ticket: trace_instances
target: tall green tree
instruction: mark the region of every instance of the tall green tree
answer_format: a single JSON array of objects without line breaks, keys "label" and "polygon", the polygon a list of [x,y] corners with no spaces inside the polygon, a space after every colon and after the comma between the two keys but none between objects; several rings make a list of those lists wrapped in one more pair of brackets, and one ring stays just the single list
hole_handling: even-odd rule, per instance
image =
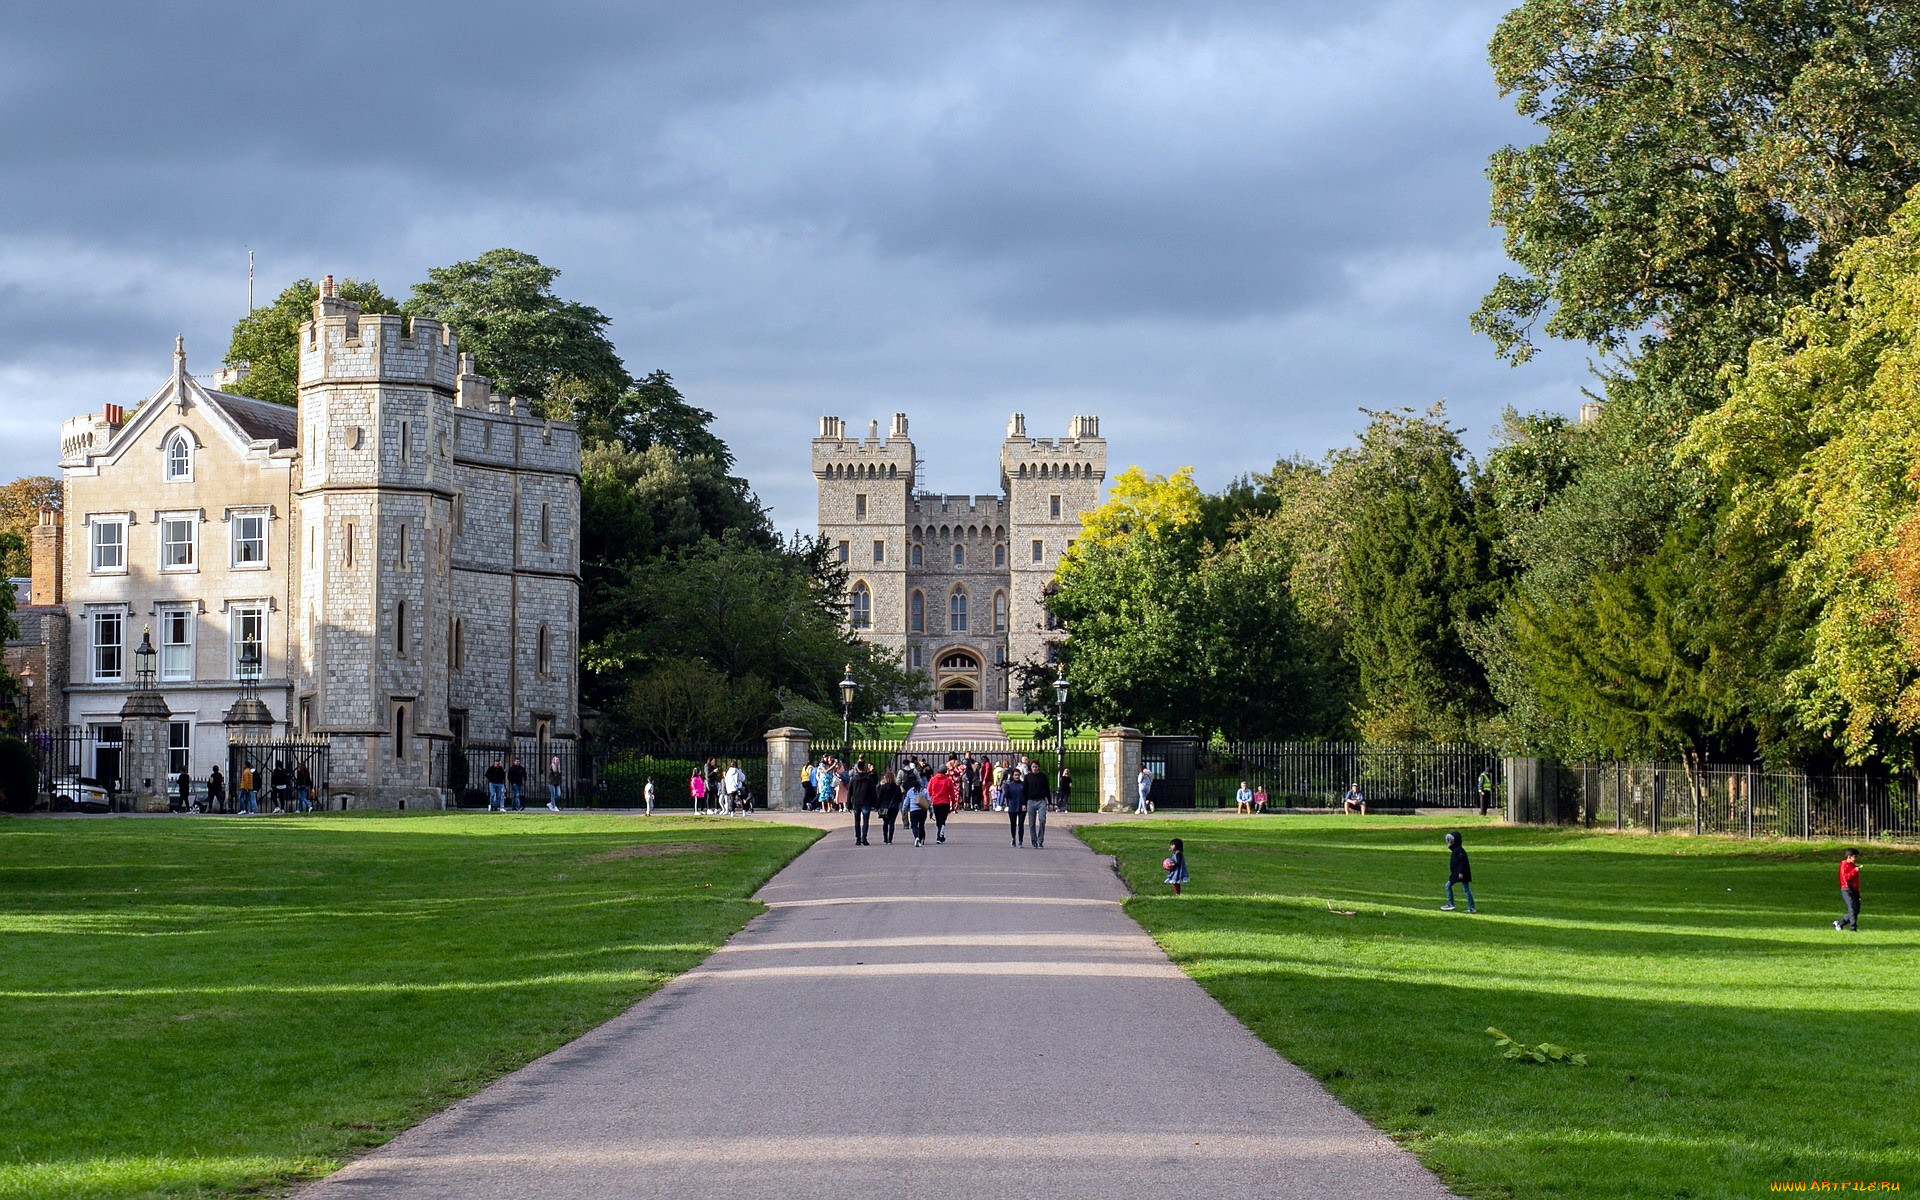
[{"label": "tall green tree", "polygon": [[[248,313],[234,325],[225,361],[248,366],[248,374],[229,389],[236,393],[292,407],[298,403],[299,326],[310,318],[320,291],[314,281],[302,278],[285,288],[271,303]],[[399,312],[400,305],[381,291],[376,281],[345,279],[339,283],[340,295],[370,313]]]},{"label": "tall green tree", "polygon": [[60,507],[62,493],[59,481],[50,476],[24,476],[0,487],[0,535],[11,535],[14,540],[7,551],[0,553],[0,579],[28,576],[31,569],[28,544],[32,529],[37,525],[41,507]]},{"label": "tall green tree", "polygon": [[478,372],[491,378],[499,390],[547,405],[553,397],[568,395],[574,410],[571,414],[585,423],[604,419],[632,382],[607,333],[609,319],[595,307],[558,296],[551,287],[561,272],[526,252],[503,248],[486,252],[475,259],[429,270],[426,281],[416,284],[402,311],[447,322],[457,333],[463,350],[474,355]]}]

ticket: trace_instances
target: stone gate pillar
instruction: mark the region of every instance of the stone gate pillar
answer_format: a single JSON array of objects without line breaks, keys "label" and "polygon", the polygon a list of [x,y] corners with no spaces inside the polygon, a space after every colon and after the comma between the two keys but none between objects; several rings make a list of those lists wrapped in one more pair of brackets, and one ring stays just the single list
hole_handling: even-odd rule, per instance
[{"label": "stone gate pillar", "polygon": [[1137,795],[1135,781],[1142,764],[1143,735],[1140,730],[1126,727],[1104,729],[1099,733],[1098,811],[1123,811],[1135,806]]},{"label": "stone gate pillar", "polygon": [[767,808],[799,810],[802,805],[803,793],[800,783],[800,770],[810,759],[811,732],[803,728],[783,727],[768,731],[765,736],[767,745],[767,794],[765,798]]},{"label": "stone gate pillar", "polygon": [[171,713],[163,698],[157,692],[141,690],[130,694],[121,711],[123,739],[122,770],[128,803],[135,812],[163,812],[167,810],[166,786],[169,765],[169,724]]}]

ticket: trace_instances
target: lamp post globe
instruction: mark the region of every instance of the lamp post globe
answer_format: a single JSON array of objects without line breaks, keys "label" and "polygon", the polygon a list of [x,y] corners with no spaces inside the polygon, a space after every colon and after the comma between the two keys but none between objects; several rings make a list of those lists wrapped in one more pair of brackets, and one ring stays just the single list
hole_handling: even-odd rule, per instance
[{"label": "lamp post globe", "polygon": [[854,703],[859,685],[852,675],[850,662],[843,669],[843,677],[839,685],[843,708],[843,751],[841,769],[846,770],[851,762],[851,709]]},{"label": "lamp post globe", "polygon": [[1065,770],[1064,753],[1064,707],[1067,699],[1069,686],[1063,670],[1052,683],[1056,699],[1056,787],[1060,773]]},{"label": "lamp post globe", "polygon": [[143,691],[152,690],[155,676],[155,668],[157,653],[151,642],[150,627],[144,627],[141,642],[134,652],[135,667],[139,689]]}]

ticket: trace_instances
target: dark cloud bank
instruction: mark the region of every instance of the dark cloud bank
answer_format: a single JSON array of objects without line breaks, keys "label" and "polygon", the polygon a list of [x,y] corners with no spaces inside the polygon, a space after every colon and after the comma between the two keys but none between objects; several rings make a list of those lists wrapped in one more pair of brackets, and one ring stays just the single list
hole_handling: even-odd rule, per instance
[{"label": "dark cloud bank", "polygon": [[1479,444],[1504,405],[1572,411],[1585,370],[1580,353],[1562,349],[1517,372],[1499,363],[1465,318],[1502,263],[1480,173],[1489,152],[1530,133],[1493,93],[1483,51],[1503,4],[1106,4],[806,5],[123,6],[113,17],[67,5],[21,11],[1,34],[0,473],[50,469],[59,419],[105,401],[137,400],[164,374],[174,332],[185,332],[194,369],[212,370],[244,300],[244,247],[257,251],[263,297],[299,275],[371,276],[398,293],[430,267],[510,244],[563,269],[562,292],[604,308],[635,372],[664,367],[709,408],[783,528],[812,521],[804,444],[818,415],[911,414],[935,490],[990,490],[1006,414],[1023,409],[1034,433],[1063,433],[1070,414],[1101,413],[1116,465],[1198,466],[1205,484],[1350,440],[1361,409],[1447,400]]}]

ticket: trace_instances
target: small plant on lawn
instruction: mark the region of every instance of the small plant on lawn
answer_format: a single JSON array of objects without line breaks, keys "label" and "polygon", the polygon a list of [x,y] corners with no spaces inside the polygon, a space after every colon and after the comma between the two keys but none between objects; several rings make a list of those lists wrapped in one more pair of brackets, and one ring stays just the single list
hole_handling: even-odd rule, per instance
[{"label": "small plant on lawn", "polygon": [[1517,1041],[1496,1028],[1489,1026],[1485,1032],[1496,1039],[1495,1048],[1503,1051],[1502,1056],[1506,1060],[1531,1062],[1543,1064],[1554,1063],[1584,1067],[1588,1065],[1587,1057],[1581,1053],[1571,1053],[1561,1046],[1545,1042],[1530,1046]]}]

